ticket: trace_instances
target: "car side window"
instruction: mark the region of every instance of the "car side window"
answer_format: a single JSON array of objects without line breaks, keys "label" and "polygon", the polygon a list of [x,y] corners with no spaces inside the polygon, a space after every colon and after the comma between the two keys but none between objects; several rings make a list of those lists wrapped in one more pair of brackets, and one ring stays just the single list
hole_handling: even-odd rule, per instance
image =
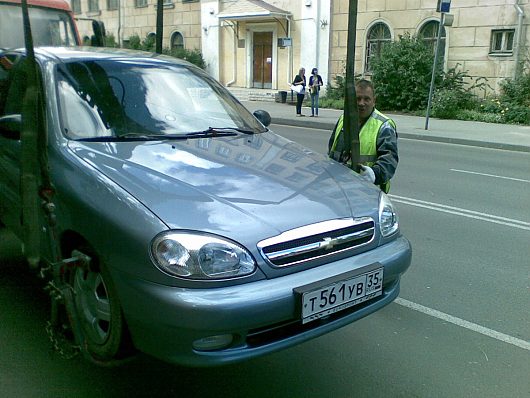
[{"label": "car side window", "polygon": [[4,109],[8,91],[9,87],[11,72],[13,66],[12,62],[7,55],[3,54],[0,57],[0,116],[4,115]]},{"label": "car side window", "polygon": [[23,98],[27,87],[27,78],[22,58],[11,55],[0,55],[0,116],[15,114],[20,114],[22,111]]}]

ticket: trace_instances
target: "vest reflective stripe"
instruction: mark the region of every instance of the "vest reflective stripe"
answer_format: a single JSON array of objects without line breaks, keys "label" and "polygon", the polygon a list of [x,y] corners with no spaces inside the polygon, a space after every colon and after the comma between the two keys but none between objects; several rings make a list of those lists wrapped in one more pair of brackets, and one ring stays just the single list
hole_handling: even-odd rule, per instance
[{"label": "vest reflective stripe", "polygon": [[[384,123],[388,121],[394,128],[396,127],[394,121],[378,111],[375,108],[371,116],[361,129],[359,134],[360,148],[360,163],[370,167],[374,164],[377,159],[377,139],[379,130]],[[334,132],[334,139],[330,153],[339,154],[344,148],[343,127],[343,115],[341,115]],[[389,180],[381,185],[381,189],[387,193],[389,190],[390,184]],[[334,155],[333,159],[337,159]]]}]

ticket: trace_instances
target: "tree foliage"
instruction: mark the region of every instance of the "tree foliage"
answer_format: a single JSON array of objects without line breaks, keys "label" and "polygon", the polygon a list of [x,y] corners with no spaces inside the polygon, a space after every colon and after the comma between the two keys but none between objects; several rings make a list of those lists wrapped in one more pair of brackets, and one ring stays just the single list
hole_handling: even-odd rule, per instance
[{"label": "tree foliage", "polygon": [[[378,108],[385,110],[401,110],[412,111],[426,108],[427,104],[434,57],[432,49],[424,44],[423,40],[407,33],[399,37],[397,41],[386,44],[382,49],[380,56],[374,59],[371,64],[372,68],[372,77],[376,90]],[[438,64],[436,78],[439,83],[441,76],[441,68]]]}]

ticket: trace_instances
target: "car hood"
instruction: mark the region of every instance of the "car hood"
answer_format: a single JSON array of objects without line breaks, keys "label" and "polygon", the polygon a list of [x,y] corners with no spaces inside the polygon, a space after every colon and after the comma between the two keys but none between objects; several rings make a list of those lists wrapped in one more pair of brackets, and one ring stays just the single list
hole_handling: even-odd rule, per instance
[{"label": "car hood", "polygon": [[79,157],[89,163],[127,191],[172,229],[188,229],[211,232],[249,243],[301,226],[332,219],[363,216],[377,216],[379,190],[361,181],[351,170],[282,137],[270,132],[247,136],[203,138],[146,142],[70,142],[69,147]]}]

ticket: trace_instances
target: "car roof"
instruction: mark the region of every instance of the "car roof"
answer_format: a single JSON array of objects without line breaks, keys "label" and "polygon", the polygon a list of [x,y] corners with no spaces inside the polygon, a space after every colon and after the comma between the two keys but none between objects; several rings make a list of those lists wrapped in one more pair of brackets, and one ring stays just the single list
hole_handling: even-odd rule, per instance
[{"label": "car roof", "polygon": [[[74,61],[95,60],[123,60],[159,63],[168,63],[186,65],[192,65],[184,60],[164,55],[136,50],[114,48],[92,47],[36,47],[34,51],[37,59],[47,62],[60,63],[65,63]],[[22,54],[26,52],[23,48],[14,51]]]}]

